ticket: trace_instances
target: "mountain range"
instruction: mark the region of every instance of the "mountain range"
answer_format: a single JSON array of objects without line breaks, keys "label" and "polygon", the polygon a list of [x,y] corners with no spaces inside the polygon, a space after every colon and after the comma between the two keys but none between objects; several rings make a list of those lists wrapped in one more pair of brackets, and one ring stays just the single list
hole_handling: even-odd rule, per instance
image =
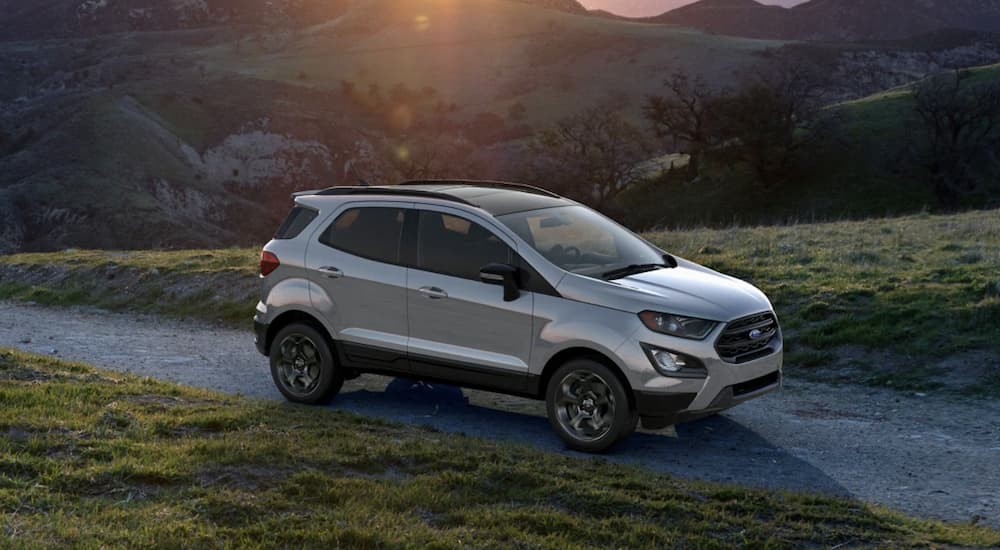
[{"label": "mountain range", "polygon": [[[635,18],[656,16],[692,3],[697,0],[581,0],[581,4],[588,9],[607,12],[622,16]],[[766,0],[765,4],[778,5],[786,7],[791,7],[806,0]]]},{"label": "mountain range", "polygon": [[651,22],[672,24],[696,28],[716,34],[767,39],[823,41],[870,41],[897,40],[948,29],[960,29],[993,32],[1000,32],[1000,0],[813,0],[788,8],[767,5],[751,0],[702,0],[647,19]]},{"label": "mountain range", "polygon": [[[948,29],[1000,32],[1000,0],[808,0],[768,0],[767,4],[750,0],[620,0],[510,0],[517,2],[579,15],[632,15],[665,12],[642,21],[690,27],[714,34],[760,39],[847,42],[897,40]],[[0,0],[0,40],[27,40],[41,38],[87,37],[114,32],[187,29],[226,25],[250,25],[266,27],[290,23],[305,27],[333,19],[357,4],[368,4],[368,0],[146,0]],[[407,4],[401,1],[384,2],[388,9]],[[466,9],[478,9],[471,4]]]}]

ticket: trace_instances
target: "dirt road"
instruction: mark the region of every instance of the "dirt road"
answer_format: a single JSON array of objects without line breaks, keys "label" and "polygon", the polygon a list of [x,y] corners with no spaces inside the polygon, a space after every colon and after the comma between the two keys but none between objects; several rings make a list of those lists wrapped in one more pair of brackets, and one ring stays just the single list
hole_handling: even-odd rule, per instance
[{"label": "dirt road", "polygon": [[[952,396],[906,394],[864,387],[814,384],[792,378],[783,391],[740,406],[723,415],[662,432],[641,432],[601,460],[631,463],[685,477],[801,491],[818,491],[854,497],[863,501],[881,504],[915,515],[958,521],[980,521],[1000,528],[1000,404],[984,400],[964,402]],[[282,399],[271,383],[266,360],[256,353],[250,333],[189,322],[79,308],[59,309],[0,302],[0,346],[84,361],[102,367],[264,399]],[[547,425],[541,403],[481,392],[423,385],[367,375],[347,384],[332,406],[365,415],[495,439],[522,442],[550,451],[590,458],[566,450]]]}]

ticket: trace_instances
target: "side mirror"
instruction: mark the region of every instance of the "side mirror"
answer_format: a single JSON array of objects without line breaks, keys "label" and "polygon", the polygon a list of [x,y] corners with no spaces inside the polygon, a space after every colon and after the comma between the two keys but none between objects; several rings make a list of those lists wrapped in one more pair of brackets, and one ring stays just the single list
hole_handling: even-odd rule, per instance
[{"label": "side mirror", "polygon": [[515,267],[509,265],[496,263],[492,263],[481,268],[480,273],[481,281],[488,284],[499,285],[504,287],[504,300],[509,302],[517,299],[520,295],[520,293],[516,279],[517,271]]}]

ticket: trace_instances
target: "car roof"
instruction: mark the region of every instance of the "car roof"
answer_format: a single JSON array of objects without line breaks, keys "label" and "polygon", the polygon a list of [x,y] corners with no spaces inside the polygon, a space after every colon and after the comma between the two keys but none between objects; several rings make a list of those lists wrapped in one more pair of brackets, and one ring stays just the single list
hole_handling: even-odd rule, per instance
[{"label": "car roof", "polygon": [[576,204],[572,201],[542,189],[530,186],[504,182],[480,181],[436,180],[405,182],[397,185],[334,187],[328,189],[295,194],[299,196],[316,195],[384,196],[417,197],[451,201],[480,208],[495,216],[500,216],[513,213]]}]

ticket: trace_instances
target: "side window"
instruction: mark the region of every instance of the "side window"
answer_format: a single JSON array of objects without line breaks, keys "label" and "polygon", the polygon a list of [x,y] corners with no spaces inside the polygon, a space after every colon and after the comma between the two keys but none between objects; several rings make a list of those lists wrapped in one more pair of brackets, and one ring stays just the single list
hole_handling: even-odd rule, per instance
[{"label": "side window", "polygon": [[362,207],[348,210],[343,213],[324,231],[319,240],[323,244],[367,259],[387,263],[399,263],[400,242],[404,218],[404,210],[395,208],[375,207]]},{"label": "side window", "polygon": [[277,240],[286,240],[296,238],[317,216],[317,211],[300,206],[294,206],[278,230],[274,238]]},{"label": "side window", "polygon": [[512,256],[512,249],[490,231],[477,224],[466,219],[437,212],[420,211],[417,245],[417,268],[424,270],[478,281],[480,269],[489,263],[510,263]]}]

